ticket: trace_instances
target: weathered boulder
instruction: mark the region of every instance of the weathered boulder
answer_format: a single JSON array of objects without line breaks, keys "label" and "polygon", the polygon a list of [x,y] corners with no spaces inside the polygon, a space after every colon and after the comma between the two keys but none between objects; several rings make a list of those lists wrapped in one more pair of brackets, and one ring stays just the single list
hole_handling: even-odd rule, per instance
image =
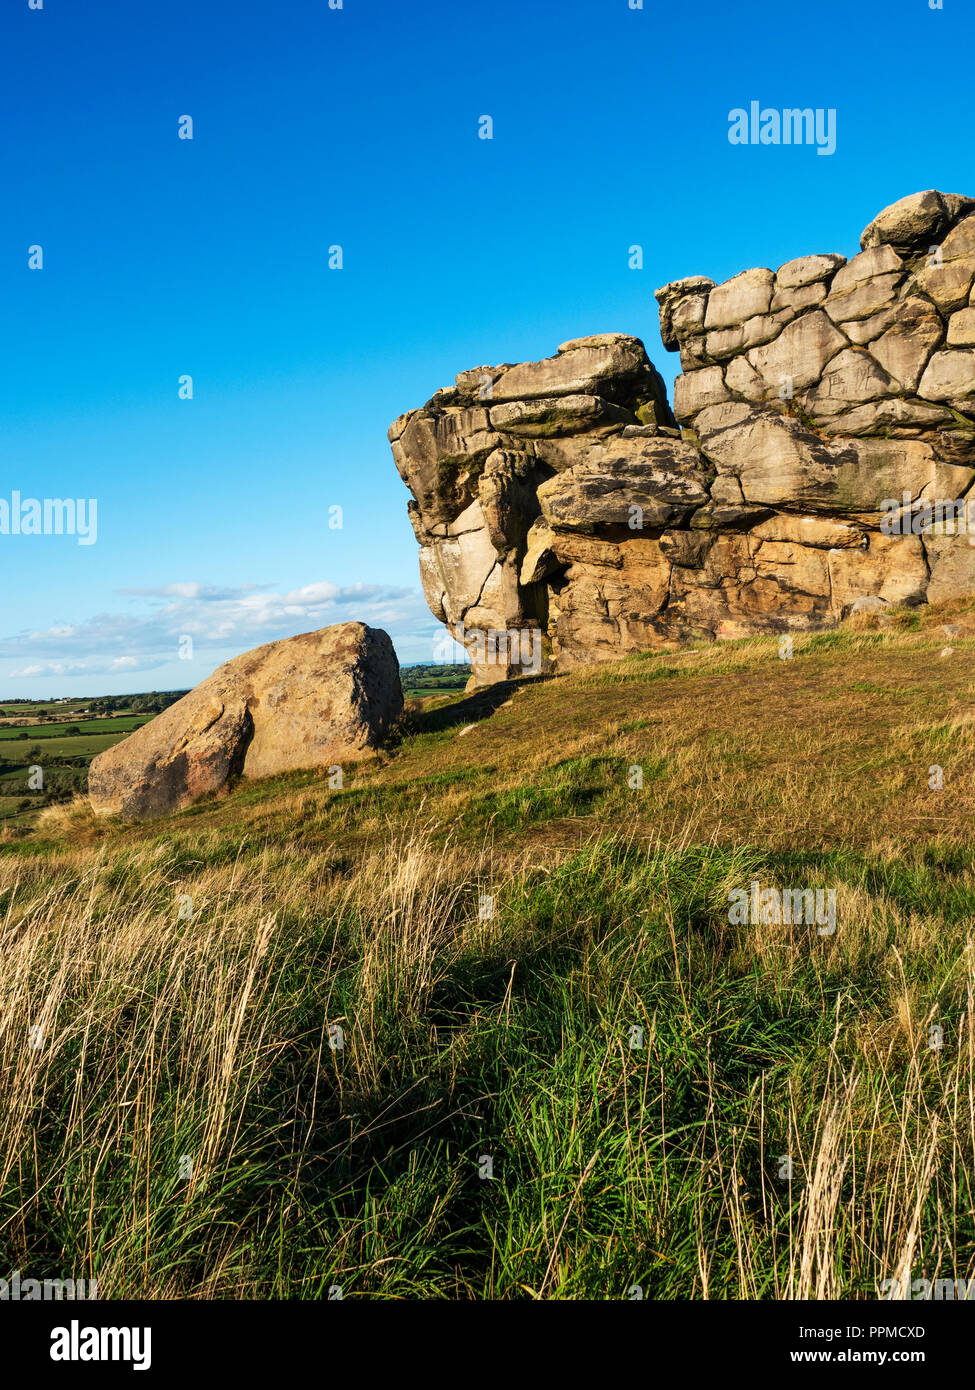
[{"label": "weathered boulder", "polygon": [[705,474],[699,454],[688,445],[672,439],[647,439],[630,437],[604,446],[584,463],[552,477],[537,490],[544,520],[554,529],[584,533],[613,532],[616,528],[658,530],[685,520],[708,499]]},{"label": "weathered boulder", "polygon": [[870,223],[861,235],[861,245],[865,250],[880,246],[888,246],[903,254],[920,251],[927,252],[932,244],[937,243],[962,213],[973,211],[975,200],[961,195],[943,194],[934,189],[910,195],[887,207]]},{"label": "weathered boulder", "polygon": [[762,399],[785,399],[781,392],[795,393],[805,391],[817,383],[830,360],[848,346],[847,339],[820,309],[814,308],[784,328],[781,334],[770,344],[748,353],[747,361],[763,380],[765,387]]},{"label": "weathered boulder", "polygon": [[745,322],[753,317],[766,315],[770,307],[774,284],[774,273],[764,267],[742,272],[712,289],[708,296],[704,325],[706,329],[718,329],[731,327]]},{"label": "weathered boulder", "polygon": [[[967,533],[967,522],[965,534],[948,534],[943,526],[935,526],[930,534],[923,537],[930,573],[927,589],[928,601],[934,603],[955,599],[975,593],[975,534]],[[975,522],[975,508],[971,519]]]},{"label": "weathered boulder", "polygon": [[677,350],[681,339],[692,333],[699,333],[703,330],[709,292],[716,285],[713,280],[700,276],[690,277],[663,287],[657,291],[655,296],[660,307],[660,327],[663,344],[670,351]]},{"label": "weathered boulder", "polygon": [[[475,368],[393,425],[390,436],[398,468],[408,485],[425,592],[438,620],[460,625],[479,683],[519,673],[517,663],[487,668],[479,629],[531,627],[541,632],[547,659],[564,668],[642,647],[833,625],[870,605],[931,602],[975,590],[969,536],[941,537],[913,529],[912,509],[927,501],[975,498],[975,199],[930,190],[901,200],[880,213],[862,234],[860,253],[800,255],[777,269],[748,269],[719,284],[701,274],[677,280],[656,291],[663,347],[681,354],[672,412],[640,340],[615,333],[572,340],[543,362]],[[893,507],[905,524],[898,534],[886,527]]]},{"label": "weathered boulder", "polygon": [[638,339],[619,334],[601,334],[569,341],[560,345],[556,356],[537,362],[519,364],[502,371],[487,394],[498,403],[562,396],[594,395],[624,406],[629,406],[634,399],[648,400],[665,397],[663,384],[647,358],[643,345]]},{"label": "weathered boulder", "polygon": [[972,411],[975,406],[975,352],[959,350],[950,350],[936,353],[931,359],[923,375],[919,390],[933,401],[946,401],[962,410]]},{"label": "weathered boulder", "polygon": [[521,653],[531,646],[484,640],[486,634],[530,630],[548,631],[549,593],[539,572],[565,571],[568,561],[555,559],[545,546],[529,551],[529,533],[542,515],[541,488],[550,478],[567,475],[566,495],[603,462],[602,446],[612,441],[616,457],[638,457],[646,440],[678,435],[663,383],[638,338],[610,332],[561,343],[556,355],[539,362],[478,368],[458,374],[454,387],[439,392],[422,408],[400,417],[388,432],[397,468],[413,494],[409,513],[421,548],[420,569],[424,592],[432,611],[470,651],[477,679],[486,684],[522,672]]},{"label": "weathered boulder", "polygon": [[358,622],[349,622],[262,646],[224,664],[186,696],[91,762],[88,794],[96,814],[120,814],[127,819],[161,816],[184,808],[206,795],[220,792],[237,776],[257,778],[292,770],[329,767],[369,755],[398,716],[403,705],[398,663],[388,634]]}]

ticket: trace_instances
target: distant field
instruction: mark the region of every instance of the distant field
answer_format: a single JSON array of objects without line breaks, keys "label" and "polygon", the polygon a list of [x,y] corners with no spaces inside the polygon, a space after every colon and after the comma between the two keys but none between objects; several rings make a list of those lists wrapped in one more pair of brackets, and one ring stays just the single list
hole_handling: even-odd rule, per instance
[{"label": "distant field", "polygon": [[51,764],[62,758],[91,758],[126,737],[129,731],[115,730],[103,735],[84,734],[76,736],[47,737],[42,740],[12,741],[6,740],[0,748],[0,764],[14,761],[24,766],[35,760],[27,757],[27,749],[44,744],[40,754],[42,764]]},{"label": "distant field", "polygon": [[463,686],[449,688],[415,687],[404,687],[404,697],[414,699],[455,694],[463,690]]},{"label": "distant field", "polygon": [[471,674],[470,665],[453,663],[440,665],[431,664],[410,666],[401,668],[401,683],[405,698],[419,698],[463,691]]},{"label": "distant field", "polygon": [[[0,728],[0,820],[4,825],[25,827],[32,824],[38,811],[51,802],[85,789],[88,763],[98,754],[122,740],[152,717],[127,715],[113,718],[72,721],[69,717],[59,724]],[[44,787],[35,791],[29,789],[29,768],[35,764],[43,770]],[[73,725],[83,732],[67,736],[62,730]]]},{"label": "distant field", "polygon": [[130,715],[108,718],[80,720],[65,720],[63,725],[53,724],[0,727],[0,740],[19,742],[55,739],[64,742],[61,731],[66,724],[76,727],[83,733],[96,734],[102,739],[114,734],[127,734],[148,721],[153,715]]}]

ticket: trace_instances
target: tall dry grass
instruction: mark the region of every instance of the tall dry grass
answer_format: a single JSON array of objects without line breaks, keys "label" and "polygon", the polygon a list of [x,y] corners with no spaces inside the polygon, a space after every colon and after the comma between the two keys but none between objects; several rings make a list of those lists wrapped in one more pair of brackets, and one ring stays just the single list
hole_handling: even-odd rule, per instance
[{"label": "tall dry grass", "polygon": [[[831,867],[843,890],[836,936],[726,921],[728,887],[768,870],[746,852],[601,841],[574,856],[510,873],[486,846],[480,857],[401,834],[351,868],[270,842],[234,846],[207,832],[194,839],[63,850],[43,860],[0,860],[0,1183],[3,1249],[11,1268],[97,1279],[105,1295],[315,1295],[341,1283],[363,1292],[436,1296],[624,1297],[637,1284],[650,1296],[829,1299],[876,1292],[883,1279],[911,1272],[967,1278],[973,1272],[973,963],[965,911],[972,875],[957,874],[950,920],[925,917],[851,862]],[[503,1176],[478,1182],[482,1153],[495,1154]],[[929,1046],[933,1019],[944,1023],[945,1047]],[[645,1027],[642,1049],[626,1045],[633,1023]],[[894,890],[904,865],[885,866]],[[922,896],[932,885],[913,867]]]}]

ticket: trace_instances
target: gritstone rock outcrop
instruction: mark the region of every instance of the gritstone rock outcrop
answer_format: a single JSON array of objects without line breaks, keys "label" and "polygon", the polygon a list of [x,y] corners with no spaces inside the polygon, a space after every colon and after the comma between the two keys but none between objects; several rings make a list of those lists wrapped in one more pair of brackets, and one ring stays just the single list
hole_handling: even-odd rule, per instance
[{"label": "gritstone rock outcrop", "polygon": [[[639,338],[614,333],[575,339],[541,362],[475,368],[393,423],[389,435],[397,469],[413,495],[408,508],[420,549],[420,577],[430,609],[469,646],[477,683],[504,679],[522,669],[515,644],[497,661],[489,634],[539,629],[547,659],[562,669],[640,649],[768,632],[793,632],[834,626],[855,608],[938,601],[975,591],[975,546],[936,522],[911,529],[924,503],[964,499],[975,477],[975,199],[928,190],[886,208],[864,231],[858,256],[816,253],[773,269],[749,269],[721,284],[697,275],[657,290],[662,341],[681,361],[673,408]],[[891,499],[901,504],[904,514],[891,525]]]},{"label": "gritstone rock outcrop", "polygon": [[127,819],[159,816],[184,808],[205,795],[221,791],[237,774],[254,779],[292,770],[325,767],[369,755],[404,707],[398,664],[388,633],[351,621],[263,646],[225,663],[187,695],[119,743],[94,758],[89,769],[89,798],[97,814],[120,814]]}]

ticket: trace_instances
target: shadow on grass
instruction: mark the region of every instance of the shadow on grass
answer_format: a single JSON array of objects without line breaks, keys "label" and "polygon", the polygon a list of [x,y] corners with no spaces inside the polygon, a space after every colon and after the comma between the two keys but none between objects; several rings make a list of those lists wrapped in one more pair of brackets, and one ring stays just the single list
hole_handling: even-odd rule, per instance
[{"label": "shadow on grass", "polygon": [[404,712],[385,744],[387,748],[395,748],[406,739],[418,735],[442,732],[451,728],[476,723],[490,716],[521,687],[534,686],[552,677],[538,676],[530,679],[505,681],[479,689],[461,699],[433,709],[408,710]]}]

